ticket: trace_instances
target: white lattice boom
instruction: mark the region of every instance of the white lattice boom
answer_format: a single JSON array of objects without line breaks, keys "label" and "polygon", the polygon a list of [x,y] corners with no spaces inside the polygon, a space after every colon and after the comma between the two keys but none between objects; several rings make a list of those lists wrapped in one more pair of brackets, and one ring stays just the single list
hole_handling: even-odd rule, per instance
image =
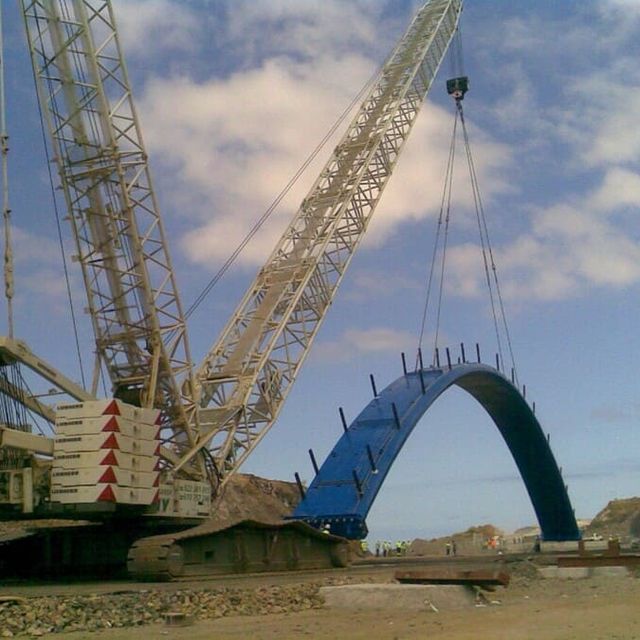
[{"label": "white lattice boom", "polygon": [[267,262],[261,270],[231,319],[196,374],[200,437],[183,463],[203,447],[208,447],[223,479],[238,468],[274,422],[308,351],[355,250],[361,240],[457,26],[462,0],[432,0],[423,6],[381,72],[379,78]]},{"label": "white lattice boom", "polygon": [[21,0],[42,111],[47,122],[87,292],[88,306],[96,338],[97,358],[94,393],[100,368],[104,367],[110,376],[114,394],[125,400],[163,409],[165,453],[172,449],[177,455],[191,448],[197,437],[195,421],[187,419],[191,398],[189,382],[192,368],[183,314],[147,165],[147,158],[122,57],[110,1],[93,0]]}]

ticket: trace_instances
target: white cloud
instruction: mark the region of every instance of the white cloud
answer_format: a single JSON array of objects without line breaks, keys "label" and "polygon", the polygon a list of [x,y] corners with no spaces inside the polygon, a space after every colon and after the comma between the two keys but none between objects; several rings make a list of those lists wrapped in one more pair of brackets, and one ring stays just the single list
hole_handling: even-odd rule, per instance
[{"label": "white cloud", "polygon": [[[151,150],[172,172],[175,183],[171,191],[175,207],[192,218],[196,226],[183,238],[182,249],[194,262],[215,263],[226,258],[293,174],[306,155],[325,134],[335,117],[349,101],[354,91],[370,74],[374,64],[361,56],[353,55],[338,60],[329,56],[304,63],[285,58],[269,59],[258,68],[236,73],[225,79],[214,79],[200,83],[184,78],[156,79],[148,85],[141,105],[146,139]],[[452,114],[440,108],[429,105],[420,116],[403,156],[384,196],[368,238],[369,243],[380,242],[402,221],[434,215],[440,204],[445,162],[451,135]],[[273,246],[321,167],[319,159],[285,199],[273,222],[262,231],[240,257],[245,264],[261,264]],[[486,199],[507,188],[501,174],[510,157],[507,148],[491,140],[480,131],[472,129],[477,153],[479,178],[488,185]],[[471,192],[461,190],[457,192],[460,205],[471,205]],[[319,156],[323,163],[329,154],[329,145]]]},{"label": "white cloud", "polygon": [[367,0],[356,0],[346,3],[336,0],[251,0],[234,0],[228,3],[228,21],[225,26],[225,35],[235,52],[242,51],[245,56],[252,57],[260,50],[263,55],[266,51],[271,55],[288,54],[313,58],[325,55],[330,50],[337,57],[345,53],[353,52],[356,48],[371,47],[380,37],[376,22],[386,2]]},{"label": "white cloud", "polygon": [[[188,219],[193,227],[180,239],[183,252],[192,262],[215,265],[228,257],[350,99],[376,66],[371,55],[381,28],[384,1],[358,0],[346,5],[335,0],[296,2],[292,0],[224,2],[224,28],[215,35],[233,52],[236,71],[225,76],[195,79],[183,76],[155,77],[147,83],[140,106],[147,145],[164,169],[173,208]],[[528,136],[516,151],[554,148],[558,140],[565,144],[567,174],[585,166],[603,171],[600,185],[587,194],[577,192],[535,209],[530,229],[495,251],[508,296],[553,299],[578,294],[588,285],[625,287],[637,280],[635,245],[610,213],[640,204],[640,179],[629,167],[640,159],[640,128],[635,126],[635,115],[640,109],[640,92],[629,91],[629,79],[638,75],[625,56],[618,57],[615,73],[600,72],[568,78],[560,90],[566,100],[548,110],[540,109],[540,90],[517,55],[524,52],[550,64],[564,54],[575,59],[597,44],[599,50],[613,50],[623,36],[607,35],[610,16],[589,24],[580,13],[563,20],[513,19],[506,22],[501,50],[510,52],[509,61],[498,68],[509,89],[493,115],[503,131],[517,132],[527,125]],[[368,245],[384,242],[403,222],[435,215],[439,207],[452,121],[451,112],[429,104],[423,110],[365,239]],[[201,28],[190,6],[165,0],[138,0],[117,6],[128,46],[145,47],[149,36],[162,31],[163,38],[152,44],[170,49],[195,47]],[[508,181],[515,152],[477,128],[470,129],[485,205],[496,195],[515,189]],[[264,262],[323,163],[334,140],[282,203],[275,215],[243,252],[240,262],[253,266]],[[484,288],[482,263],[472,244],[466,243],[450,248],[451,288],[464,296],[477,296]],[[471,192],[455,188],[456,208],[470,209]]]},{"label": "white cloud", "polygon": [[[282,58],[269,60],[259,68],[237,73],[225,79],[214,79],[199,83],[184,78],[164,80],[158,79],[149,84],[141,105],[147,142],[152,151],[174,175],[173,198],[174,206],[192,219],[195,227],[183,240],[183,248],[193,261],[214,263],[228,256],[232,249],[252,226],[329,128],[337,113],[349,103],[351,87],[358,86],[371,70],[370,63],[358,56],[342,59],[339,80],[332,72],[335,67],[334,59],[320,59],[308,64],[298,63]],[[284,200],[271,225],[266,227],[242,255],[243,262],[253,264],[262,263],[321,167],[318,159]]]},{"label": "white cloud", "polygon": [[377,296],[399,292],[409,292],[413,295],[424,291],[424,283],[399,272],[392,272],[390,267],[384,270],[377,270],[369,269],[352,272],[350,276],[351,291],[342,290],[342,298],[349,298],[354,301],[370,300],[372,295]]},{"label": "white cloud", "polygon": [[640,175],[633,171],[618,167],[614,167],[607,171],[601,184],[597,189],[591,198],[592,204],[596,209],[610,212],[622,207],[634,207],[640,210]]},{"label": "white cloud", "polygon": [[[554,300],[580,296],[596,287],[622,289],[640,282],[640,247],[636,219],[640,204],[640,132],[633,115],[640,110],[640,73],[633,50],[637,36],[638,1],[606,0],[559,17],[537,16],[507,20],[494,45],[512,59],[508,65],[496,65],[491,81],[505,84],[506,92],[487,113],[518,146],[517,161],[536,190],[529,205],[517,205],[524,228],[517,237],[504,240],[494,250],[503,292],[512,299]],[[450,248],[451,290],[465,297],[487,295],[480,250],[475,244],[465,243]],[[540,185],[547,185],[548,192],[541,191]],[[600,64],[591,62],[596,55]]]},{"label": "white cloud", "polygon": [[566,141],[573,145],[580,154],[580,160],[591,167],[606,167],[613,164],[637,163],[640,159],[640,130],[637,125],[637,120],[634,116],[640,108],[640,75],[635,64],[632,69],[627,62],[622,61],[614,68],[609,69],[608,73],[596,73],[573,82],[568,94],[571,107],[565,110],[564,115],[560,123],[560,132]]},{"label": "white cloud", "polygon": [[167,0],[115,0],[115,11],[118,29],[125,53],[129,56],[149,57],[154,56],[160,51],[191,50],[194,46],[196,35],[200,32],[201,26],[195,14],[185,4]]},{"label": "white cloud", "polygon": [[329,341],[318,341],[314,348],[314,357],[324,361],[345,361],[365,354],[394,352],[399,353],[405,350],[410,350],[416,347],[416,336],[408,332],[384,327],[374,327],[366,329],[357,329],[353,328],[345,330],[337,339]]},{"label": "white cloud", "polygon": [[[35,303],[40,310],[45,307],[50,311],[61,314],[68,314],[68,301],[66,283],[62,273],[62,259],[58,242],[53,239],[27,231],[21,227],[12,226],[12,244],[14,260],[15,302],[18,307],[24,308]],[[78,271],[69,269],[69,273],[71,288],[76,291],[80,281]],[[67,261],[72,253],[71,248],[67,247]]]},{"label": "white cloud", "polygon": [[[640,246],[598,212],[590,209],[585,201],[578,206],[560,204],[533,213],[531,230],[510,243],[494,250],[502,291],[509,299],[557,300],[579,296],[594,286],[621,288],[640,282]],[[453,290],[460,295],[471,297],[484,295],[486,279],[481,264],[480,247],[473,245],[463,245],[452,248],[449,254],[448,264],[452,274]]]}]

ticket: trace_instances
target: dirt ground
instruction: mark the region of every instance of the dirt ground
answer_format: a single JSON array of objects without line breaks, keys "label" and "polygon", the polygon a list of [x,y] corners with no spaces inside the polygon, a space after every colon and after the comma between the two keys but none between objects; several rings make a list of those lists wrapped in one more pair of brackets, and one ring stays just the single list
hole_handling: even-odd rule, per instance
[{"label": "dirt ground", "polygon": [[632,577],[616,578],[599,577],[579,580],[545,580],[515,579],[509,587],[489,594],[489,598],[500,603],[455,611],[404,612],[400,606],[393,609],[372,611],[312,610],[296,613],[246,617],[228,617],[205,621],[196,621],[192,626],[179,628],[156,625],[133,629],[112,630],[90,633],[67,633],[46,635],[50,639],[78,640],[85,637],[94,640],[127,640],[141,636],[174,640],[224,640],[228,639],[279,640],[294,638],[370,640],[374,639],[403,640],[423,639],[454,640],[614,640],[640,640],[640,580]]}]

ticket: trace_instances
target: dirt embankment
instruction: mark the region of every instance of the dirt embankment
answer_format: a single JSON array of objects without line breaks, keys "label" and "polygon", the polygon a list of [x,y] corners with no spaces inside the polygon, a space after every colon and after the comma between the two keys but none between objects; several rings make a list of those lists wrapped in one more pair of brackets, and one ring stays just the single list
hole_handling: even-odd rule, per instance
[{"label": "dirt embankment", "polygon": [[233,522],[244,519],[251,519],[268,522],[278,521],[291,514],[300,500],[300,495],[295,483],[267,479],[248,474],[236,474],[229,481],[217,501],[213,510],[215,520],[222,522]]},{"label": "dirt embankment", "polygon": [[606,538],[611,537],[616,537],[623,541],[628,541],[640,538],[640,497],[611,500],[595,517],[585,531],[585,536],[596,535]]},{"label": "dirt embankment", "polygon": [[414,556],[429,556],[446,554],[448,544],[450,553],[454,542],[456,554],[465,555],[473,555],[478,553],[487,547],[487,541],[497,536],[501,536],[502,532],[496,527],[490,524],[486,524],[472,527],[463,532],[453,534],[449,536],[434,538],[428,540],[417,538],[410,544],[407,555]]}]

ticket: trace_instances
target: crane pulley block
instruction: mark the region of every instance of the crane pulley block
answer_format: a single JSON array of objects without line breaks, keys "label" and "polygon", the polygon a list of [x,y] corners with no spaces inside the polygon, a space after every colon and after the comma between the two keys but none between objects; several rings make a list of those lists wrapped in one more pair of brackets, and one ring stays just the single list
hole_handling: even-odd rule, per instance
[{"label": "crane pulley block", "polygon": [[462,100],[464,96],[468,90],[469,86],[469,80],[467,76],[459,77],[448,79],[446,85],[448,94],[452,96],[456,101]]}]

